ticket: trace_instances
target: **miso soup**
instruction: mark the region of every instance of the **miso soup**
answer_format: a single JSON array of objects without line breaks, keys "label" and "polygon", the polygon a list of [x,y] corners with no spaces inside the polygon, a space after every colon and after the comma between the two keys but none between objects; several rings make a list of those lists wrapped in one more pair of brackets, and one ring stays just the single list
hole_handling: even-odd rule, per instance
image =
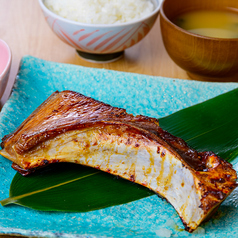
[{"label": "miso soup", "polygon": [[173,22],[178,26],[190,32],[205,36],[211,37],[224,38],[238,38],[238,13],[235,13],[227,11],[222,11],[202,10],[194,11],[188,12],[178,16]]}]

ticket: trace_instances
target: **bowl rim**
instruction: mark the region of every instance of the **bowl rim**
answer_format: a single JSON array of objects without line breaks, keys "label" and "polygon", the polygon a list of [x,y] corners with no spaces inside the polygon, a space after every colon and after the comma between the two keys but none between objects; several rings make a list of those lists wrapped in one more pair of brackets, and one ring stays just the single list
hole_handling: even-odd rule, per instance
[{"label": "bowl rim", "polygon": [[80,26],[91,27],[105,28],[110,27],[118,27],[130,25],[146,20],[155,15],[159,13],[163,0],[151,0],[153,3],[158,1],[158,4],[154,10],[148,15],[142,18],[134,20],[128,22],[111,24],[99,24],[83,23],[67,19],[68,18],[64,18],[51,11],[47,8],[43,2],[45,0],[38,0],[40,7],[41,5],[42,10],[46,12],[50,15],[51,15],[60,20],[68,23]]},{"label": "bowl rim", "polygon": [[0,72],[0,81],[2,80],[10,68],[12,56],[10,48],[6,42],[4,40],[0,39],[0,40],[6,48],[9,54],[9,55],[8,59],[7,64],[2,72],[1,74]]},{"label": "bowl rim", "polygon": [[160,13],[160,17],[162,17],[172,26],[179,31],[180,31],[188,35],[202,39],[216,41],[221,41],[225,42],[229,41],[230,42],[232,41],[236,42],[238,41],[238,37],[236,38],[225,38],[213,37],[205,36],[190,32],[178,26],[171,21],[166,15],[164,11],[164,7],[165,3],[167,0],[163,0],[162,5],[161,3]]}]

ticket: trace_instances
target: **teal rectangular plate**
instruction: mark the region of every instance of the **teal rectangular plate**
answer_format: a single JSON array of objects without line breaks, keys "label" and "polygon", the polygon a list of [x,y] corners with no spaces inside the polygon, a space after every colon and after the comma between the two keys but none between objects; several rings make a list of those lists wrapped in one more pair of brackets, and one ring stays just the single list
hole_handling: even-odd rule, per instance
[{"label": "teal rectangular plate", "polygon": [[[21,61],[20,69],[9,100],[5,104],[0,115],[0,137],[10,133],[35,109],[56,90],[73,90],[115,106],[125,108],[129,113],[146,115],[158,118],[168,115],[183,108],[196,104],[238,87],[238,83],[211,83],[150,76],[102,69],[97,69],[51,62],[29,56],[24,56]],[[238,237],[238,193],[236,189],[227,200],[222,204],[217,213],[210,221],[204,224],[192,234],[185,231],[178,215],[170,204],[156,196],[156,195],[126,204],[86,213],[41,212],[15,205],[0,207],[0,234],[16,234],[28,236],[47,237],[134,237],[217,237]],[[0,156],[0,201],[8,196],[11,181],[16,172],[11,167],[11,162]],[[237,164],[233,164],[237,170]]]}]

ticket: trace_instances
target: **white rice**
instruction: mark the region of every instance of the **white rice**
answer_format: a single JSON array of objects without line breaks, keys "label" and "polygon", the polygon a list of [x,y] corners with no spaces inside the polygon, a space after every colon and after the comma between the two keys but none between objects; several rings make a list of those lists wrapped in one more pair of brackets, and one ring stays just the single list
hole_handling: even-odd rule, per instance
[{"label": "white rice", "polygon": [[142,18],[150,14],[155,8],[151,0],[45,0],[44,3],[47,8],[58,15],[64,18],[75,21],[83,23],[96,24],[112,24],[128,22],[134,20]]}]

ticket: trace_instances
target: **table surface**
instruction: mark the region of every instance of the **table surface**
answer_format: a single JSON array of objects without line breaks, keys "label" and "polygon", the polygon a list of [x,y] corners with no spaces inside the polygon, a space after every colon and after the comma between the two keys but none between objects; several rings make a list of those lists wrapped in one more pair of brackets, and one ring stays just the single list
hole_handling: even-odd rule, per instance
[{"label": "table surface", "polygon": [[[75,49],[65,44],[51,31],[44,18],[37,0],[0,0],[0,38],[7,42],[11,49],[13,58],[9,81],[5,92],[1,100],[1,106],[5,103],[8,98],[18,70],[20,59],[25,55],[30,55],[51,61],[78,65],[97,68],[102,68],[150,75],[186,79],[190,79],[184,70],[178,67],[169,57],[164,47],[161,36],[159,18],[156,22],[153,28],[145,38],[136,45],[126,50],[123,58],[115,62],[99,64],[87,62],[79,57],[76,53]],[[9,236],[0,236],[3,237],[11,237]]]},{"label": "table surface", "polygon": [[160,29],[159,18],[156,22],[153,28],[143,40],[134,46],[126,50],[123,58],[115,62],[101,64],[88,62],[78,56],[74,48],[62,42],[51,30],[44,18],[37,0],[23,0],[19,1],[15,0],[0,0],[0,38],[7,42],[11,49],[13,57],[9,81],[6,92],[4,94],[2,100],[2,104],[6,101],[18,70],[20,59],[25,55],[30,55],[47,60],[97,68],[103,68],[127,72],[131,72],[159,76],[171,77],[176,78],[189,79],[185,71],[178,67],[169,57],[163,45]]}]

